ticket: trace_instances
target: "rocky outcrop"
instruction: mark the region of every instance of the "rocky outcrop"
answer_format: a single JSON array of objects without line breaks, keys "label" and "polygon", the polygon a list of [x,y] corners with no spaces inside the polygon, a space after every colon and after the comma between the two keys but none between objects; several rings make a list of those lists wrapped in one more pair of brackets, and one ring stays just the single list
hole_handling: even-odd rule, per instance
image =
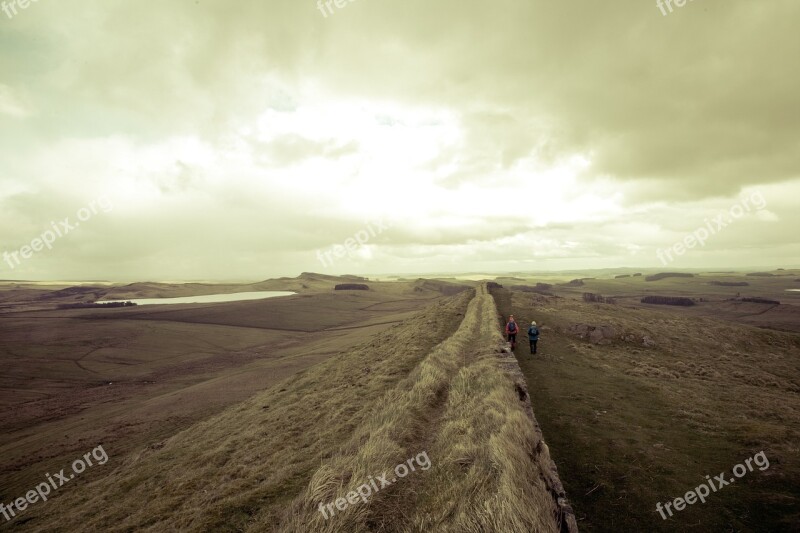
[{"label": "rocky outcrop", "polygon": [[616,333],[613,327],[609,325],[594,326],[582,323],[570,326],[567,331],[568,333],[596,344],[607,344],[616,338]]},{"label": "rocky outcrop", "polygon": [[657,344],[652,338],[647,335],[641,335],[632,333],[618,332],[612,325],[591,325],[583,323],[570,325],[566,330],[566,333],[588,341],[594,344],[609,344],[615,340],[620,340],[624,342],[640,345],[646,347],[653,347]]}]

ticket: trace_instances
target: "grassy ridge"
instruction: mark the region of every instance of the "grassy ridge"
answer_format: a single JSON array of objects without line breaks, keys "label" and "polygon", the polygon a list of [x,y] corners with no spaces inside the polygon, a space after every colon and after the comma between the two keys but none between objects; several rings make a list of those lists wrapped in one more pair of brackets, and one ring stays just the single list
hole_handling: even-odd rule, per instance
[{"label": "grassy ridge", "polygon": [[73,531],[79,529],[111,531],[159,531],[179,529],[190,531],[240,531],[259,524],[272,524],[266,529],[275,531],[288,503],[305,488],[315,470],[330,456],[375,409],[386,392],[409,374],[429,351],[458,325],[471,295],[466,294],[438,301],[421,313],[385,333],[380,339],[373,339],[304,372],[165,441],[125,458],[115,456],[112,449],[108,466],[121,465],[105,477],[85,486],[74,486],[18,520],[23,530],[48,531]]},{"label": "grassy ridge", "polygon": [[[101,480],[75,485],[18,521],[21,530],[184,531],[453,531],[559,531],[559,508],[554,499],[553,470],[548,451],[532,419],[526,391],[521,390],[518,368],[503,350],[494,301],[484,287],[441,300],[381,336],[313,367],[235,407],[127,457],[112,457],[118,466]],[[423,451],[428,454],[432,468],[414,474],[325,520],[318,505],[335,501],[377,473],[388,470]]]},{"label": "grassy ridge", "polygon": [[[348,445],[318,470],[303,495],[294,501],[285,531],[351,532],[374,531],[556,531],[557,509],[544,480],[548,475],[549,455],[531,421],[508,373],[503,370],[498,354],[503,343],[498,327],[496,306],[483,286],[472,301],[458,330],[433,350],[411,374],[386,396],[381,407],[355,432]],[[368,505],[355,505],[326,522],[317,509],[319,504],[332,501],[354,490],[372,474],[386,469],[421,451],[427,451],[434,466],[429,472],[419,474],[375,495]]]},{"label": "grassy ridge", "polygon": [[[348,350],[420,311],[443,294],[432,291],[419,292],[411,283],[384,284],[373,291],[346,294],[329,290],[276,299],[200,305],[153,306],[125,309],[19,312],[0,313],[0,364],[4,369],[0,394],[0,478],[0,500],[8,502],[31,488],[46,472],[66,466],[89,447],[101,443],[116,458],[171,436],[286,379],[297,372]],[[100,474],[88,470],[80,480]]]}]

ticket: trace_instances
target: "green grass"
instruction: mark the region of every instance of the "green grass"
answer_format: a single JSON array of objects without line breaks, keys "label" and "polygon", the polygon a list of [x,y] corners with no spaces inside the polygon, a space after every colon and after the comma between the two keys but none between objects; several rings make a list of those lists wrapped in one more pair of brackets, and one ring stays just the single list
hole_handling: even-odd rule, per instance
[{"label": "green grass", "polygon": [[[530,388],[534,410],[550,446],[583,531],[789,531],[800,519],[800,467],[795,460],[800,432],[800,342],[796,334],[770,332],[714,320],[615,305],[592,305],[573,300],[538,296],[504,291],[495,294],[502,312],[544,324],[538,358],[530,358],[524,339],[516,351]],[[717,493],[704,504],[695,504],[664,522],[656,512],[655,505],[683,495],[706,479],[730,468],[764,449],[772,467],[763,472],[757,470]],[[623,334],[649,335],[658,345],[652,348],[617,340],[607,345],[594,345],[566,334],[568,327],[574,323],[609,324]]]}]

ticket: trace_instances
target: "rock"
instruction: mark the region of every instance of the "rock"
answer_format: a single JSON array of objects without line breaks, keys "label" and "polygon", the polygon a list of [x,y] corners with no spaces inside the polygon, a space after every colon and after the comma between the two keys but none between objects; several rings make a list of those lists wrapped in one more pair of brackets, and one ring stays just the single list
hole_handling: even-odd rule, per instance
[{"label": "rock", "polygon": [[591,330],[595,329],[587,324],[574,324],[567,329],[568,333],[575,335],[581,338],[586,338]]},{"label": "rock", "polygon": [[594,343],[599,343],[604,340],[604,335],[602,330],[600,329],[594,329],[589,335],[589,340]]},{"label": "rock", "polygon": [[587,339],[594,344],[602,343],[606,344],[611,342],[616,336],[614,328],[608,325],[598,326],[593,326],[586,324],[574,324],[568,328],[568,332],[583,339]]}]

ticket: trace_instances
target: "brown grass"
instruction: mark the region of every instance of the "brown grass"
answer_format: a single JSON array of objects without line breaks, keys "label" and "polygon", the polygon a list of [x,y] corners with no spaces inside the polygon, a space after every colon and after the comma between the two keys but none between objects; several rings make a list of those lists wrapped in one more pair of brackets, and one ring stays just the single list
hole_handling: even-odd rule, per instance
[{"label": "brown grass", "polygon": [[[455,333],[435,348],[409,376],[385,396],[381,406],[356,432],[340,453],[318,469],[304,493],[297,498],[286,516],[287,531],[551,531],[555,530],[556,508],[543,480],[543,473],[533,454],[540,445],[540,441],[508,374],[501,367],[497,355],[503,342],[497,326],[497,313],[492,298],[481,288],[477,297],[471,301],[463,321]],[[388,469],[421,451],[427,451],[434,465],[433,469],[401,482],[375,495],[368,505],[355,505],[326,521],[318,511],[319,504],[331,502],[353,490],[371,475]]]},{"label": "brown grass", "polygon": [[[0,391],[0,501],[10,501],[31,488],[45,473],[62,467],[101,442],[116,457],[167,438],[286,379],[301,370],[346,351],[418,312],[442,294],[416,292],[412,283],[379,284],[377,290],[352,294],[335,293],[332,289],[280,299],[205,305],[140,307],[128,315],[125,309],[27,312],[25,303],[0,315],[0,364],[4,369]],[[96,475],[89,470],[81,479]]]},{"label": "brown grass", "polygon": [[[99,530],[108,531],[245,531],[557,531],[557,508],[552,495],[552,474],[548,452],[535,426],[513,372],[506,369],[494,302],[482,286],[474,298],[472,291],[440,301],[382,335],[306,371],[155,446],[119,458],[110,450],[109,473],[99,480],[62,489],[62,494],[18,521],[24,530],[48,531]],[[427,451],[433,468],[414,473],[326,521],[318,511],[318,503],[326,503],[422,451]]]}]

